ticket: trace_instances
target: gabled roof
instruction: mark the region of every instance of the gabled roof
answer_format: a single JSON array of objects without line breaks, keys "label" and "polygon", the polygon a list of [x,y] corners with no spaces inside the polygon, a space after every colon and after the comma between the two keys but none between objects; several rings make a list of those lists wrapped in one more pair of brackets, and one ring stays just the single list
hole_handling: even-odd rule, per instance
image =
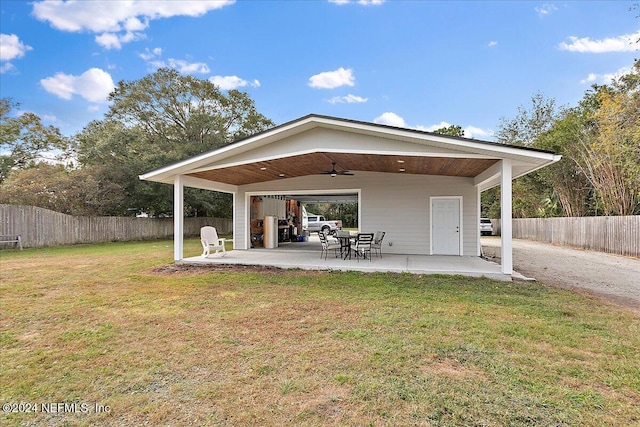
[{"label": "gabled roof", "polygon": [[[560,159],[553,152],[531,148],[508,145],[474,139],[444,135],[430,132],[320,115],[310,114],[224,146],[162,167],[141,175],[139,179],[171,183],[177,175],[183,175],[233,185],[239,185],[276,179],[283,176],[290,177],[314,174],[330,168],[332,162],[337,162],[340,168],[354,171],[393,172],[413,173],[477,177],[502,159],[512,159],[514,164],[514,177],[523,175]],[[483,189],[495,185],[488,179],[482,184]],[[404,168],[398,168],[398,162],[403,162]]]}]

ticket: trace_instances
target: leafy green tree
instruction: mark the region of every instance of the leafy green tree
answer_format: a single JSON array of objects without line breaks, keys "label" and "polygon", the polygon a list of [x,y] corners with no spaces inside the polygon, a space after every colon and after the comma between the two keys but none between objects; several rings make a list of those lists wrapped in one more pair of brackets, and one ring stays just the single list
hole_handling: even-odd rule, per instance
[{"label": "leafy green tree", "polygon": [[640,60],[636,60],[632,72],[615,80],[610,87],[595,87],[592,93],[585,97],[584,105],[595,106],[589,113],[589,122],[579,137],[580,149],[576,154],[576,161],[595,190],[599,210],[606,215],[631,215],[640,212]]},{"label": "leafy green tree", "polygon": [[531,98],[531,107],[519,106],[517,115],[513,118],[509,118],[501,117],[499,122],[498,129],[495,134],[497,142],[512,145],[529,146],[533,144],[537,139],[541,135],[552,128],[558,118],[559,112],[555,100],[551,98],[546,98],[542,93],[537,93]]},{"label": "leafy green tree", "polygon": [[39,116],[35,114],[26,112],[14,117],[14,112],[19,108],[20,104],[8,98],[0,98],[0,184],[4,181],[13,170],[19,170],[28,168],[43,160],[52,160],[58,155],[51,152],[55,150],[61,153],[67,148],[67,141],[56,127],[43,125]]},{"label": "leafy green tree", "polygon": [[536,172],[541,181],[545,183],[543,190],[549,200],[548,207],[554,206],[552,201],[556,201],[556,212],[547,212],[551,215],[538,215],[542,216],[583,216],[591,212],[589,208],[593,193],[593,188],[586,176],[581,169],[576,160],[580,149],[578,142],[579,136],[583,132],[587,118],[580,108],[564,110],[552,128],[539,136],[533,145],[538,148],[552,151],[563,156],[561,160]]},{"label": "leafy green tree", "polygon": [[432,132],[447,135],[460,137],[464,137],[464,131],[461,126],[457,125],[450,125],[450,126],[437,129]]},{"label": "leafy green tree", "polygon": [[[514,181],[514,216],[551,216],[555,215],[576,216],[604,214],[609,215],[628,215],[640,213],[640,113],[640,61],[636,60],[631,72],[615,80],[611,85],[601,86],[594,85],[584,96],[578,106],[557,111],[553,102],[536,95],[529,110],[521,106],[515,119],[502,119],[497,135],[500,142],[551,150],[563,156],[561,161]],[[498,188],[483,193],[482,210],[484,215],[493,216],[499,212]]]},{"label": "leafy green tree", "polygon": [[[551,130],[559,117],[561,113],[556,106],[555,100],[546,98],[539,93],[532,96],[530,107],[520,106],[517,115],[513,118],[501,117],[496,134],[497,142],[507,144],[521,146],[535,146],[540,137]],[[514,181],[512,189],[513,195],[513,217],[534,217],[559,215],[558,196],[553,188],[553,184],[547,175],[543,175],[539,172],[534,172]],[[499,188],[495,188],[482,193],[482,212],[484,216],[495,218],[500,216],[500,203]]]},{"label": "leafy green tree", "polygon": [[306,205],[307,212],[311,212],[316,214],[325,216],[325,218],[329,219],[342,220],[343,227],[348,228],[354,228],[358,226],[358,207],[357,203],[315,203]]},{"label": "leafy green tree", "polygon": [[85,170],[67,170],[64,166],[42,163],[33,167],[13,172],[3,184],[0,194],[0,203],[30,205],[37,206],[67,214],[79,216],[92,216],[104,214],[105,203],[118,204],[118,199],[122,193],[116,183],[108,187],[100,184]]},{"label": "leafy green tree", "polygon": [[163,68],[139,80],[128,82],[121,81],[108,99],[113,103],[105,119],[117,121],[128,127],[140,127],[154,145],[169,149],[171,154],[179,158],[194,155],[226,144],[274,126],[273,122],[257,112],[254,103],[246,93],[231,89],[225,96],[216,85],[207,80],[181,75],[174,69]]},{"label": "leafy green tree", "polygon": [[[165,68],[136,81],[127,82],[121,81],[110,96],[111,106],[104,120],[91,123],[75,137],[75,147],[80,165],[94,170],[105,182],[118,183],[122,188],[125,196],[118,210],[121,215],[145,212],[157,216],[172,214],[172,187],[163,184],[139,181],[138,175],[154,169],[224,145],[274,126],[273,122],[257,112],[254,103],[247,94],[236,90],[231,90],[225,95],[211,82],[193,77],[180,75],[177,71]],[[232,199],[230,195],[188,188],[184,190],[186,215],[210,216],[231,216]]]}]

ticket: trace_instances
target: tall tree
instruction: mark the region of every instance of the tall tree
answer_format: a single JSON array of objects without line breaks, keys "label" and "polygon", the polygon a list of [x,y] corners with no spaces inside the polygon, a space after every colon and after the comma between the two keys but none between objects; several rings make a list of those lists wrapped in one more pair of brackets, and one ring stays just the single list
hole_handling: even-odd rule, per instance
[{"label": "tall tree", "polygon": [[139,80],[129,82],[121,81],[108,99],[113,103],[105,118],[117,121],[128,127],[140,127],[156,145],[168,147],[179,156],[189,156],[223,145],[273,126],[273,122],[257,112],[254,103],[246,93],[231,89],[225,96],[216,85],[209,81],[179,74],[175,69],[161,68],[154,73]]},{"label": "tall tree", "polygon": [[636,60],[632,72],[615,80],[610,87],[595,87],[593,92],[587,99],[597,106],[590,115],[589,125],[579,139],[581,149],[577,154],[577,163],[596,191],[599,209],[606,215],[629,215],[640,212],[640,60]]},{"label": "tall tree", "polygon": [[[556,212],[547,212],[554,216],[560,215],[574,217],[587,215],[590,211],[589,207],[593,192],[593,188],[591,184],[577,162],[577,158],[580,148],[578,141],[588,119],[584,112],[578,108],[564,110],[552,128],[538,137],[533,146],[552,151],[563,156],[560,161],[538,171],[537,174],[545,185],[542,190],[544,195],[551,200],[557,199],[559,206]],[[538,216],[549,216],[542,214]]]},{"label": "tall tree", "polygon": [[[120,209],[121,214],[143,211],[155,215],[172,214],[171,187],[162,184],[138,181],[138,175],[171,162],[177,161],[224,145],[273,126],[273,122],[257,112],[254,103],[247,94],[236,90],[231,90],[225,95],[211,82],[193,77],[180,75],[177,71],[165,68],[136,81],[127,82],[121,81],[110,96],[111,106],[104,121],[90,123],[75,139],[78,159],[82,167],[91,167],[110,182],[118,182],[126,194]],[[185,189],[185,206],[188,215],[230,215],[232,201],[229,195],[193,189]]]},{"label": "tall tree", "polygon": [[542,93],[537,93],[531,99],[531,104],[529,108],[522,106],[518,107],[518,112],[514,118],[510,118],[501,117],[499,122],[498,129],[495,134],[498,142],[506,144],[528,146],[533,144],[539,136],[552,128],[556,121],[559,113],[555,100],[551,98],[546,98]]},{"label": "tall tree", "polygon": [[[496,134],[497,142],[506,144],[524,146],[534,146],[540,137],[551,130],[562,112],[556,107],[555,99],[548,99],[539,93],[532,96],[530,107],[520,106],[517,115],[512,118],[501,117]],[[559,216],[558,196],[553,190],[553,183],[549,181],[549,177],[539,172],[535,172],[513,181],[513,216],[519,217]],[[482,195],[482,214],[493,218],[499,216],[499,188],[486,191]]]},{"label": "tall tree", "polygon": [[16,116],[15,111],[19,108],[20,104],[8,98],[0,98],[0,184],[6,179],[12,170],[18,170],[30,167],[43,160],[54,160],[57,155],[63,152],[53,153],[54,150],[65,150],[67,146],[67,140],[58,129],[52,126],[45,126],[41,121],[40,117],[32,113],[26,112]]}]

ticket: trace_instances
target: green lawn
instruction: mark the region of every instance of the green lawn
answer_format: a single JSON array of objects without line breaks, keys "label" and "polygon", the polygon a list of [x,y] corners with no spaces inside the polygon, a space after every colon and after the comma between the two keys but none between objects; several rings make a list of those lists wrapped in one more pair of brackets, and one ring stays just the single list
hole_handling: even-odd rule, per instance
[{"label": "green lawn", "polygon": [[[54,248],[0,251],[0,402],[38,404],[39,413],[1,413],[0,425],[57,426],[163,426],[167,425],[274,426],[625,426],[640,425],[640,315],[593,299],[534,283],[508,283],[464,277],[263,270],[249,271],[164,268],[172,263],[172,242],[158,241]],[[197,239],[185,242],[185,256],[201,252]],[[51,413],[51,403],[62,402],[59,413]],[[95,404],[110,407],[108,412],[95,413]]]}]

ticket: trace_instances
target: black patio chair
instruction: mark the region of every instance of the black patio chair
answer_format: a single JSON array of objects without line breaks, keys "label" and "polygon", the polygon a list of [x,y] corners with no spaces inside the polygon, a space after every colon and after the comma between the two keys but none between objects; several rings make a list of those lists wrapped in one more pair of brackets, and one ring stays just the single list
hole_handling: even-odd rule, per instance
[{"label": "black patio chair", "polygon": [[358,233],[356,240],[354,249],[356,254],[356,258],[359,263],[359,257],[361,256],[365,259],[367,259],[367,254],[370,261],[371,261],[371,252],[374,235],[373,233]]}]

